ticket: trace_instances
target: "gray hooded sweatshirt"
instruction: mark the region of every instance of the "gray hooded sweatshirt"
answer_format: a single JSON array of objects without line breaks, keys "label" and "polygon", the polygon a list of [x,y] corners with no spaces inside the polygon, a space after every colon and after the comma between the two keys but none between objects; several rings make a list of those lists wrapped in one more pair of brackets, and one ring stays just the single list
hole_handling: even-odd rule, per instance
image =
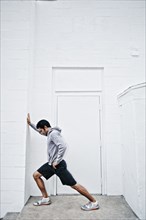
[{"label": "gray hooded sweatshirt", "polygon": [[[63,138],[61,134],[61,129],[58,127],[53,127],[55,128],[50,128],[50,129],[47,135],[47,148],[48,164],[51,165],[52,165],[53,162],[56,162],[58,165],[62,160],[64,155],[67,147],[67,145]],[[35,125],[31,123],[30,126],[35,130],[38,132],[39,132]]]}]

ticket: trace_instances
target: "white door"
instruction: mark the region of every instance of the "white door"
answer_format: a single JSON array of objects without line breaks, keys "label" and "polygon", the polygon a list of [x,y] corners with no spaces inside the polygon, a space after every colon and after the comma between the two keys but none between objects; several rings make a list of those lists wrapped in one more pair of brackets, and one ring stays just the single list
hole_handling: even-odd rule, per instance
[{"label": "white door", "polygon": [[[100,98],[98,95],[76,94],[70,94],[66,95],[57,95],[57,108],[56,106],[57,114],[57,125],[62,128],[62,134],[69,146],[66,153],[65,157],[68,167],[68,169],[74,177],[78,183],[84,186],[92,193],[97,193],[101,194],[101,178],[100,145],[100,113],[99,115]],[[62,194],[66,193],[70,194],[74,194],[77,192],[67,186],[63,186],[57,176],[57,182],[56,180],[57,185],[56,190],[57,188],[57,194]]]}]

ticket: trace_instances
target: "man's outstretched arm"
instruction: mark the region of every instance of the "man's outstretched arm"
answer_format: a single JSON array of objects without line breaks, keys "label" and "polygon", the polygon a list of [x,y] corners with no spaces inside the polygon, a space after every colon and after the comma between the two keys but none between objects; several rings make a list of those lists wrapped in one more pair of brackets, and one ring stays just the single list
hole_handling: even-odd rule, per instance
[{"label": "man's outstretched arm", "polygon": [[27,124],[32,127],[35,131],[39,132],[39,131],[33,123],[31,123],[30,114],[28,112],[27,117]]}]

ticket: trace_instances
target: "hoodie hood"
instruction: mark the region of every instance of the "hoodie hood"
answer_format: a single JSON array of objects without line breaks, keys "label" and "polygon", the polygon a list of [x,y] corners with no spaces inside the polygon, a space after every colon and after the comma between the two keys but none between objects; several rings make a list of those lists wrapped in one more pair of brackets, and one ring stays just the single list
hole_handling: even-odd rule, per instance
[{"label": "hoodie hood", "polygon": [[51,131],[56,130],[61,133],[61,128],[60,128],[56,126],[57,127],[53,127],[51,130]]}]

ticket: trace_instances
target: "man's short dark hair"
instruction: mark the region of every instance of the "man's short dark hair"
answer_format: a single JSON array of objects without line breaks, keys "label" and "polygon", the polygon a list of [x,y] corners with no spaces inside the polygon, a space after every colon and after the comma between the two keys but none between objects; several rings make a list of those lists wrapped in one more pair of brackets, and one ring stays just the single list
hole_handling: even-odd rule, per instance
[{"label": "man's short dark hair", "polygon": [[39,121],[36,126],[38,128],[36,129],[42,128],[43,130],[44,126],[49,127],[51,127],[50,123],[47,121],[47,120],[43,119]]}]

